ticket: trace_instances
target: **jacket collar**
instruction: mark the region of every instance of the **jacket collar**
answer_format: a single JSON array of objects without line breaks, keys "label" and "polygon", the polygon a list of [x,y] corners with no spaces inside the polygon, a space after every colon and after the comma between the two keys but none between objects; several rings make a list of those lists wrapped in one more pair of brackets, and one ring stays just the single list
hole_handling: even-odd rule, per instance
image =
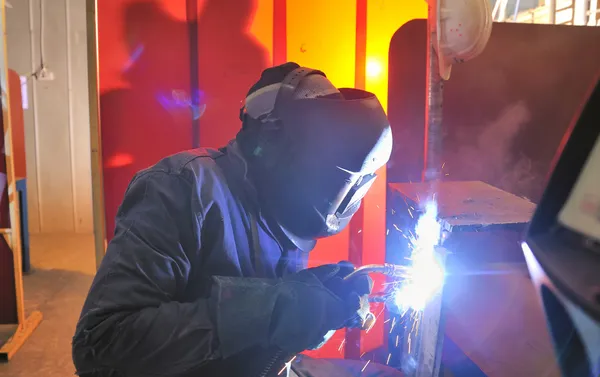
[{"label": "jacket collar", "polygon": [[255,186],[252,181],[248,163],[244,157],[236,140],[232,140],[228,145],[220,150],[224,155],[222,159],[218,159],[217,162],[221,167],[225,175],[231,190],[242,197],[245,203],[249,206],[252,211],[259,214],[260,219],[273,235],[276,240],[286,246],[293,248],[297,248],[304,252],[310,252],[316,245],[316,240],[307,240],[297,237],[277,223],[274,218],[267,213],[262,207],[260,203],[260,198]]}]

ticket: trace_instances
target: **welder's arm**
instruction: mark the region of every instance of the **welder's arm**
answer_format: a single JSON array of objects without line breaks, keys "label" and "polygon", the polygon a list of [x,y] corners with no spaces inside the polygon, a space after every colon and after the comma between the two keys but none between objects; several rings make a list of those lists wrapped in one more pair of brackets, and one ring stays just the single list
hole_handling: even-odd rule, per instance
[{"label": "welder's arm", "polygon": [[110,242],[104,259],[93,282],[82,312],[73,341],[73,358],[79,374],[103,369],[107,376],[116,371],[118,375],[174,375],[218,356],[215,328],[209,314],[208,300],[203,299],[193,302],[181,302],[181,293],[186,290],[193,260],[198,257],[201,217],[193,199],[194,185],[181,177],[160,171],[141,173],[131,182],[117,216],[115,237]]},{"label": "welder's arm", "polygon": [[183,293],[189,289],[188,282],[193,265],[199,266],[202,222],[201,193],[204,189],[180,177],[161,172],[143,173],[132,181],[118,213],[116,231],[90,290],[73,341],[73,358],[79,375],[103,369],[108,376],[112,373],[141,376],[161,375],[178,376],[213,359],[226,358],[253,346],[276,347],[290,353],[300,352],[316,344],[329,329],[341,327],[357,308],[342,300],[325,287],[315,271],[307,270],[276,280],[213,276],[209,292],[194,302],[183,302]]}]

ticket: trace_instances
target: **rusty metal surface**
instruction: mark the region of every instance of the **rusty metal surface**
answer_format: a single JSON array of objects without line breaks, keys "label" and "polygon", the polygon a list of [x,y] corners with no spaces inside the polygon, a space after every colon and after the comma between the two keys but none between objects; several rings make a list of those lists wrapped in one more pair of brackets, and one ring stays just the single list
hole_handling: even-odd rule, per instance
[{"label": "rusty metal surface", "polygon": [[[521,227],[530,222],[536,205],[529,201],[480,181],[450,181],[437,183],[436,196],[439,208],[439,216],[442,221],[443,229],[449,232],[476,231],[487,231],[498,230],[516,226]],[[390,188],[404,197],[413,208],[418,208],[420,202],[425,199],[430,191],[430,183],[390,183]]]}]

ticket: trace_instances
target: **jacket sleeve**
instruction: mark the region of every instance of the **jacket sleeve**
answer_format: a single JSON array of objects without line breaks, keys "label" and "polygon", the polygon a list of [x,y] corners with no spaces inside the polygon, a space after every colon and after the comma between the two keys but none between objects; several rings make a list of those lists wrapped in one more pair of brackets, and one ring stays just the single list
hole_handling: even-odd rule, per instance
[{"label": "jacket sleeve", "polygon": [[94,280],[84,306],[73,341],[73,358],[79,374],[100,370],[127,375],[167,375],[174,376],[219,356],[214,321],[211,317],[207,298],[191,302],[182,302],[181,293],[186,290],[192,262],[201,247],[199,237],[202,220],[196,185],[181,176],[161,171],[147,171],[139,175],[130,183],[117,216],[115,234],[108,246],[106,254]]}]

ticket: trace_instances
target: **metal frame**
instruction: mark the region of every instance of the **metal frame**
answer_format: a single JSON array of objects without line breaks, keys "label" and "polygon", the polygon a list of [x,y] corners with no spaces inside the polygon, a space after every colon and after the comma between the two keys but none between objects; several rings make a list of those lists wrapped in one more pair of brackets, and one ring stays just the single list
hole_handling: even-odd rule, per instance
[{"label": "metal frame", "polygon": [[13,324],[6,324],[0,325],[0,332],[12,334],[5,343],[0,346],[0,361],[9,361],[32,333],[42,320],[42,313],[36,310],[27,318],[25,314],[23,284],[21,228],[19,199],[14,172],[14,161],[12,155],[13,150],[11,120],[9,101],[8,68],[6,37],[6,29],[5,0],[0,0],[0,17],[2,38],[0,41],[2,50],[1,54],[2,58],[0,70],[0,86],[2,90],[1,96],[6,167],[6,188],[8,192],[10,227],[1,229],[0,232],[11,249],[13,256],[14,277],[15,283],[15,296],[17,312],[17,322]]},{"label": "metal frame", "polygon": [[99,85],[98,62],[97,23],[97,0],[86,0],[87,49],[88,65],[88,85],[89,107],[90,133],[91,161],[92,185],[92,198],[96,267],[98,268],[104,256],[106,248],[105,209],[104,203],[103,180],[102,163],[101,132],[99,105]]}]

